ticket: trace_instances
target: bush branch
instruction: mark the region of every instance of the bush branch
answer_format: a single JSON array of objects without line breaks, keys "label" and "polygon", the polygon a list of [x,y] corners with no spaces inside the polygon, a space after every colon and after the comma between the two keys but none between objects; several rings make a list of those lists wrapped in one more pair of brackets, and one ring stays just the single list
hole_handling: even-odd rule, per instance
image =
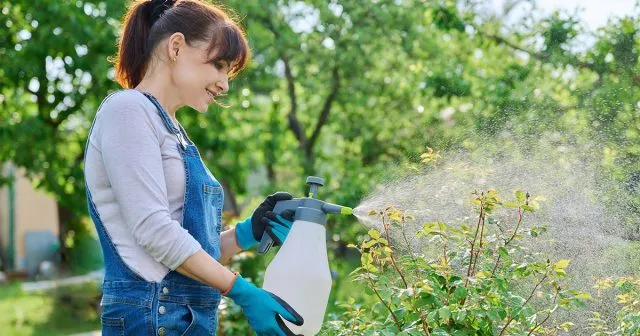
[{"label": "bush branch", "polygon": [[399,321],[397,317],[391,308],[386,302],[380,295],[375,286],[372,279],[369,276],[369,272],[366,272],[366,277],[369,282],[370,287],[375,294],[379,300],[387,309],[391,315],[396,325],[401,332],[402,330],[402,326]]},{"label": "bush branch", "polygon": [[505,242],[505,247],[514,239],[517,234],[519,228],[522,222],[523,218],[522,208],[520,207],[518,207],[518,220],[517,225],[513,233],[509,239]]},{"label": "bush branch", "polygon": [[[536,284],[533,289],[531,293],[525,301],[520,309],[520,312],[526,306],[535,294],[536,293],[537,289],[546,279],[548,275],[548,270],[547,270],[542,278]],[[503,335],[506,330],[515,317],[514,314],[510,314],[506,324],[505,325],[501,331],[499,335]]]},{"label": "bush branch", "polygon": [[[549,310],[546,316],[542,321],[538,323],[531,329],[527,335],[528,336],[532,335],[532,334],[536,329],[544,324],[550,318],[552,310]],[[555,305],[559,292],[556,288],[552,304],[552,306]]]},{"label": "bush branch", "polygon": [[390,233],[389,235],[388,225],[385,221],[384,216],[382,217],[383,225],[383,226],[388,243],[391,250],[390,257],[392,264],[394,268],[401,278],[402,281],[406,289],[410,288],[406,280],[404,275],[399,268],[395,260],[394,255],[393,248],[391,244]]},{"label": "bush branch", "polygon": [[467,278],[465,281],[465,288],[468,284],[469,278],[471,277],[472,273],[472,268],[474,264],[474,257],[475,245],[480,230],[480,226],[482,222],[484,215],[484,203],[482,199],[480,199],[480,213],[478,218],[478,222],[476,226],[476,230],[474,238],[472,242],[471,241],[470,253],[470,257],[469,264],[467,272]]}]

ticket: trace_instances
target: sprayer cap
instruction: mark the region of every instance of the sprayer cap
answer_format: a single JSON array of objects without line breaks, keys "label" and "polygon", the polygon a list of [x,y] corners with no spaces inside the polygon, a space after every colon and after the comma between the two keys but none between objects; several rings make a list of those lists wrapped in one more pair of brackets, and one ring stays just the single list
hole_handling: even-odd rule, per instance
[{"label": "sprayer cap", "polygon": [[314,176],[308,176],[306,180],[306,183],[309,184],[316,184],[322,186],[324,186],[324,179]]}]

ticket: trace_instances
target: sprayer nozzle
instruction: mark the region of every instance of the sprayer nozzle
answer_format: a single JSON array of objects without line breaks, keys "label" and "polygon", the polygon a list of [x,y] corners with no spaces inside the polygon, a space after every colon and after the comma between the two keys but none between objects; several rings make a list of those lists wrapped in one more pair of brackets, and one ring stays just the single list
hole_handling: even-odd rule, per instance
[{"label": "sprayer nozzle", "polygon": [[349,207],[342,207],[340,213],[343,215],[352,215],[353,213],[353,209]]}]

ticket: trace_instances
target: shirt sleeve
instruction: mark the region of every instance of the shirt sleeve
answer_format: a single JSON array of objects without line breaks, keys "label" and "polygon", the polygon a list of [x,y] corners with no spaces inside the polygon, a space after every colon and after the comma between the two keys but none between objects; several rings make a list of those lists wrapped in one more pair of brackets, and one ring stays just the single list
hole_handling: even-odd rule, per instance
[{"label": "shirt sleeve", "polygon": [[160,143],[160,134],[154,129],[150,114],[146,110],[142,97],[125,93],[120,96],[116,95],[106,102],[101,111],[101,133],[98,141],[108,179],[125,221],[137,244],[141,246],[156,260],[173,271],[189,257],[197,252],[201,247],[198,241],[176,221],[171,218],[164,175]]}]

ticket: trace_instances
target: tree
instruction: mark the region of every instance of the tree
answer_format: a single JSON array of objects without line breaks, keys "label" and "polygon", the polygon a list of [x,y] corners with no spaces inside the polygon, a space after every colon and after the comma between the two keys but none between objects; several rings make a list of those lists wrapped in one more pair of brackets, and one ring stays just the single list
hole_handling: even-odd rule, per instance
[{"label": "tree", "polygon": [[101,2],[97,1],[77,2],[71,5],[55,1],[39,1],[35,7],[32,1],[1,1],[0,23],[5,32],[0,37],[0,57],[2,64],[0,71],[0,156],[0,162],[10,161],[26,170],[27,176],[40,188],[53,194],[57,201],[60,220],[60,238],[63,243],[69,231],[73,231],[80,234],[86,231],[80,220],[86,213],[82,167],[85,141],[93,114],[106,92],[116,87],[112,79],[111,65],[106,58],[114,54],[118,26],[113,17],[121,14],[122,1]]}]

